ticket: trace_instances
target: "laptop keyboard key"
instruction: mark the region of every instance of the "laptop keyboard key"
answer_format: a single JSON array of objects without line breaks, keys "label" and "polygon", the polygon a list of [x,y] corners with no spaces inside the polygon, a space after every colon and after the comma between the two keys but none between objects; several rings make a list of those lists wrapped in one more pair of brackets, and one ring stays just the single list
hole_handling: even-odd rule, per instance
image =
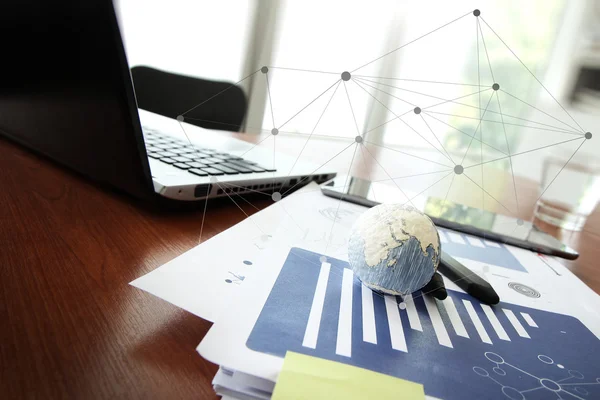
[{"label": "laptop keyboard key", "polygon": [[188,172],[192,173],[199,176],[207,176],[209,175],[208,172],[206,172],[200,169],[192,168],[193,169],[189,169]]},{"label": "laptop keyboard key", "polygon": [[224,175],[224,172],[214,168],[208,167],[204,167],[206,168],[201,169],[211,175]]},{"label": "laptop keyboard key", "polygon": [[213,167],[214,168],[220,170],[226,174],[231,175],[239,174],[240,172],[234,169],[228,167],[223,164],[218,164]]},{"label": "laptop keyboard key", "polygon": [[159,152],[158,154],[159,154],[163,157],[176,157],[177,155],[177,154],[170,151],[162,150],[164,151]]},{"label": "laptop keyboard key", "polygon": [[175,160],[179,162],[186,163],[184,162],[192,161],[192,159],[188,157],[182,156],[174,156],[176,157],[171,157]]},{"label": "laptop keyboard key", "polygon": [[189,153],[183,154],[184,156],[189,157],[195,159],[204,159],[209,158],[209,155],[203,153],[193,152],[194,153]]},{"label": "laptop keyboard key", "polygon": [[258,163],[251,161],[243,159],[235,162],[239,162],[243,164],[252,165],[257,165]]},{"label": "laptop keyboard key", "polygon": [[172,159],[172,158],[167,157],[164,157],[160,158],[160,162],[161,161],[168,164],[174,164],[178,161]]},{"label": "laptop keyboard key", "polygon": [[202,161],[208,164],[215,164],[222,163],[225,161],[220,159],[212,157],[209,157],[202,160]]},{"label": "laptop keyboard key", "polygon": [[252,173],[253,171],[245,166],[237,165],[239,164],[229,163],[225,163],[223,164],[219,164],[235,170],[239,172],[240,173]]},{"label": "laptop keyboard key", "polygon": [[205,163],[194,161],[190,161],[192,162],[186,162],[186,163],[194,168],[204,168],[208,166],[209,165],[203,164]]},{"label": "laptop keyboard key", "polygon": [[172,165],[180,169],[186,170],[191,168],[191,166],[187,164],[177,162],[179,163],[175,163]]},{"label": "laptop keyboard key", "polygon": [[204,157],[208,156],[203,153],[199,152],[199,150],[193,148],[187,147],[183,147],[183,148],[177,150],[180,154],[187,154],[185,153],[193,154],[196,156],[200,156]]},{"label": "laptop keyboard key", "polygon": [[147,153],[148,157],[149,157],[153,158],[158,159],[162,156],[154,152],[147,151]]},{"label": "laptop keyboard key", "polygon": [[237,164],[241,166],[246,167],[253,165],[257,165],[257,163],[242,159],[243,160],[230,160],[230,162]]},{"label": "laptop keyboard key", "polygon": [[246,167],[253,171],[254,172],[264,172],[268,171],[268,169],[261,167],[257,165],[247,165]]},{"label": "laptop keyboard key", "polygon": [[218,155],[214,155],[215,158],[219,158],[224,160],[228,160],[243,161],[243,158],[229,154],[220,154]]}]

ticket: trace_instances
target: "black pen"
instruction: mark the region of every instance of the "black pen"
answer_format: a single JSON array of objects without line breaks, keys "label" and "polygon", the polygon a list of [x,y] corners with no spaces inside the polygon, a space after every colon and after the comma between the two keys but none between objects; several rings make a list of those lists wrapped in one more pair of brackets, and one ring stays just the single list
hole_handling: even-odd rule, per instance
[{"label": "black pen", "polygon": [[464,266],[450,255],[442,251],[438,270],[440,272],[466,292],[482,302],[491,305],[498,304],[500,300],[498,295],[490,284],[478,275]]}]

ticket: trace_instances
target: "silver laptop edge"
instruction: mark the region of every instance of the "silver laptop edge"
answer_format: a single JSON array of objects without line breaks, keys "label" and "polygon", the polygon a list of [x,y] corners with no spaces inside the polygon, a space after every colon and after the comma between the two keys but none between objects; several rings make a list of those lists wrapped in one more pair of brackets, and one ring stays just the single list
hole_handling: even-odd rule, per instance
[{"label": "silver laptop edge", "polygon": [[294,166],[295,158],[280,152],[274,154],[274,150],[259,146],[254,143],[233,138],[229,132],[209,130],[139,109],[140,121],[145,132],[152,131],[189,143],[199,148],[208,148],[238,156],[266,167],[274,167],[277,171],[255,173],[201,177],[153,158],[148,158],[155,191],[160,195],[172,199],[186,201],[195,201],[207,198],[224,197],[245,193],[261,193],[268,197],[277,192],[284,194],[288,189],[298,188],[311,181],[322,183],[334,177],[335,171],[327,167],[305,162],[301,159]]}]

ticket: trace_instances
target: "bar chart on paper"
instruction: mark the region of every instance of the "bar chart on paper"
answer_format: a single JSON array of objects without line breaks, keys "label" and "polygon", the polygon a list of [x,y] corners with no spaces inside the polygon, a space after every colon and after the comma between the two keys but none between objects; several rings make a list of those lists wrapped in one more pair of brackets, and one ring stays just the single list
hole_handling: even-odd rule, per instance
[{"label": "bar chart on paper", "polygon": [[482,398],[495,399],[591,399],[600,397],[600,363],[589,354],[600,354],[600,340],[577,319],[570,316],[504,303],[492,307],[482,304],[467,294],[450,291],[447,300],[441,301],[416,293],[405,298],[378,294],[363,286],[355,277],[346,262],[329,258],[324,262],[319,261],[322,255],[297,248],[292,248],[246,343],[249,349],[283,357],[288,350],[346,363],[421,383],[428,395],[446,399]]}]

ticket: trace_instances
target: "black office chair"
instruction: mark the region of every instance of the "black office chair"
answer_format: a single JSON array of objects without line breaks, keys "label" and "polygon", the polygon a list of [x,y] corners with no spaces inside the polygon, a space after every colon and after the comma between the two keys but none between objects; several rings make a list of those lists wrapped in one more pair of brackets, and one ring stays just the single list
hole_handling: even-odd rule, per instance
[{"label": "black office chair", "polygon": [[204,128],[234,131],[239,131],[245,116],[247,105],[247,101],[244,93],[241,88],[231,83],[206,80],[167,72],[144,66],[136,66],[131,69],[135,92],[139,108],[175,119],[179,115],[206,101],[207,102],[184,114],[187,122]]}]

